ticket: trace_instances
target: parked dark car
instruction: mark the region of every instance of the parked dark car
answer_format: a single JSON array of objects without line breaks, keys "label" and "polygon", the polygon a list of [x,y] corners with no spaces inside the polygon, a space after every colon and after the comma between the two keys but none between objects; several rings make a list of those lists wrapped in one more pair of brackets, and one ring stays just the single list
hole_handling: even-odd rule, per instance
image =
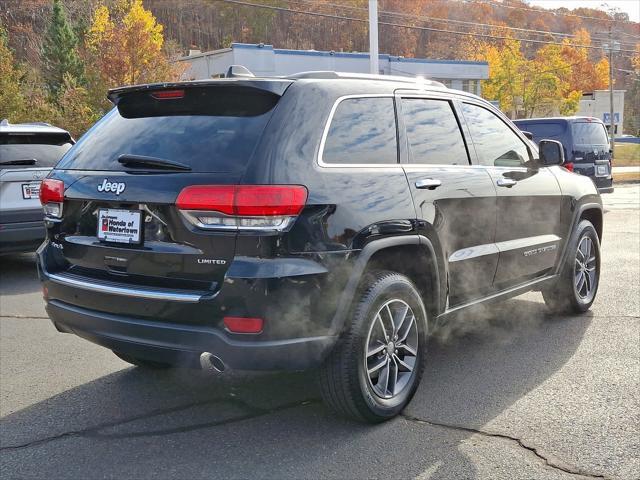
[{"label": "parked dark car", "polygon": [[552,311],[584,312],[592,305],[598,288],[603,204],[592,181],[560,167],[564,160],[560,143],[541,140],[539,152],[504,115],[480,97],[448,89],[437,83],[390,77],[315,72],[283,78],[238,78],[126,87],[110,91],[109,98],[116,106],[73,147],[42,184],[41,197],[47,216],[48,238],[39,251],[39,269],[48,314],[59,331],[72,333],[110,349],[126,362],[147,367],[194,366],[211,369],[294,370],[317,368],[323,399],[338,412],[364,421],[381,421],[398,414],[414,394],[425,366],[427,336],[447,319],[478,304],[540,289]]},{"label": "parked dark car", "polygon": [[39,190],[41,182],[74,142],[69,132],[44,123],[26,124],[10,124],[6,119],[0,122],[0,254],[31,252],[35,251],[45,238],[42,207],[39,201]]},{"label": "parked dark car", "polygon": [[606,127],[603,122],[596,118],[590,117],[558,117],[556,118],[538,118],[515,120],[514,123],[522,130],[531,133],[534,141],[538,142],[542,139],[554,139],[561,142],[565,149],[565,168],[589,177],[593,180],[600,193],[613,193],[611,164],[612,160],[609,139]]}]

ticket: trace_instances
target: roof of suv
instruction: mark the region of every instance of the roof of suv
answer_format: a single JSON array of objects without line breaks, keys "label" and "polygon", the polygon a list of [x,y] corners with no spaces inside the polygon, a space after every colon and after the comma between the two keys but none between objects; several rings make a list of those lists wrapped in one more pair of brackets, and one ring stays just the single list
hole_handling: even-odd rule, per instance
[{"label": "roof of suv", "polygon": [[31,134],[35,133],[50,134],[69,134],[66,130],[59,128],[43,122],[14,124],[10,124],[8,120],[5,119],[0,122],[0,133],[20,133]]},{"label": "roof of suv", "polygon": [[564,123],[580,122],[603,123],[599,118],[584,116],[569,116],[567,117],[553,117],[539,118],[517,119],[512,121],[516,124],[521,123],[534,123],[557,122],[566,122]]},{"label": "roof of suv", "polygon": [[219,85],[231,85],[258,88],[281,96],[292,83],[302,81],[333,82],[350,82],[354,81],[371,82],[388,85],[390,90],[401,89],[406,89],[414,86],[422,88],[426,87],[444,90],[449,90],[445,85],[439,82],[423,78],[383,75],[352,73],[329,71],[312,71],[308,72],[302,72],[287,76],[275,77],[257,77],[245,74],[215,79],[133,85],[120,87],[109,90],[107,97],[116,104],[122,94],[140,91],[149,91],[163,89],[212,86]]}]

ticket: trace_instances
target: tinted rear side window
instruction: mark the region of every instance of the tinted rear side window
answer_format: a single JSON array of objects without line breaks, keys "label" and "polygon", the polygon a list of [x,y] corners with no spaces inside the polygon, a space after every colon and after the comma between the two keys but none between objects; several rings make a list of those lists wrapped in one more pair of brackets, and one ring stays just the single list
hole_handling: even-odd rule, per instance
[{"label": "tinted rear side window", "polygon": [[516,124],[520,130],[527,131],[533,134],[534,141],[538,142],[543,139],[552,139],[562,141],[567,128],[567,124],[562,122],[529,123],[517,122]]},{"label": "tinted rear side window", "polygon": [[579,145],[604,145],[608,144],[608,137],[604,125],[597,123],[580,122],[572,124],[573,143]]},{"label": "tinted rear side window", "polygon": [[[71,137],[67,134],[12,134],[0,134],[0,168],[5,169],[53,167],[72,146]],[[12,165],[7,162],[22,161],[30,161],[35,160],[33,164]]]},{"label": "tinted rear side window", "polygon": [[370,98],[356,98],[346,99],[340,102],[333,116],[325,142],[322,158],[325,163],[358,164],[395,164],[398,160],[394,103],[391,97],[372,97]]},{"label": "tinted rear side window", "polygon": [[117,161],[120,155],[127,154],[153,157],[175,161],[189,165],[194,172],[228,172],[243,171],[249,161],[278,100],[277,95],[251,88],[218,86],[211,88],[185,88],[183,98],[156,99],[152,93],[146,92],[125,95],[114,109],[77,143],[57,168],[80,170],[128,170]]},{"label": "tinted rear side window", "polygon": [[426,164],[438,164],[469,165],[466,147],[456,118],[449,102],[445,100],[419,99],[402,99],[402,114],[411,150],[411,163]]}]

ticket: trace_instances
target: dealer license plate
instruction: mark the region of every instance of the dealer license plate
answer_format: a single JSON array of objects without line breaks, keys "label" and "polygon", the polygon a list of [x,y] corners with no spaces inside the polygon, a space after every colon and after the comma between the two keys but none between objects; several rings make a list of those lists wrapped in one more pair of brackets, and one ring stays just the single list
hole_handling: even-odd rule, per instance
[{"label": "dealer license plate", "polygon": [[137,244],[141,243],[141,234],[142,214],[140,211],[115,209],[99,209],[98,216],[97,238],[103,241],[131,244]]},{"label": "dealer license plate", "polygon": [[39,198],[40,186],[40,182],[35,182],[29,183],[22,184],[22,195],[25,200],[31,199],[35,199]]}]

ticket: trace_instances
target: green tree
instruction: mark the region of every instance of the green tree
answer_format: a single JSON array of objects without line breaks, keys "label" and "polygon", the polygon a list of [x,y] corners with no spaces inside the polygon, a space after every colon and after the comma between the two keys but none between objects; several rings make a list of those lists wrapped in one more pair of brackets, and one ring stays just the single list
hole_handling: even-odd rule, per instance
[{"label": "green tree", "polygon": [[8,46],[7,34],[2,25],[0,25],[0,120],[7,118],[13,121],[17,121],[21,116],[25,108],[25,99],[21,91],[21,80],[23,73],[20,68],[15,63],[13,53]]},{"label": "green tree", "polygon": [[70,75],[80,81],[83,77],[83,65],[78,52],[78,38],[68,20],[61,0],[54,0],[51,20],[45,36],[42,53],[43,63],[43,72],[47,87],[55,99],[63,85],[65,75]]}]

